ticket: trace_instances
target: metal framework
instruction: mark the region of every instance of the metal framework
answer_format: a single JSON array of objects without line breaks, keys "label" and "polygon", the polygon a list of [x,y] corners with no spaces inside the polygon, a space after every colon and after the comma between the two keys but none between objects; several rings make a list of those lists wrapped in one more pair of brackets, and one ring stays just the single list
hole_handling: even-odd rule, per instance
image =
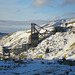
[{"label": "metal framework", "polygon": [[[39,41],[43,40],[44,39],[51,34],[51,31],[49,31],[45,29],[43,29],[45,28],[37,25],[38,24],[32,23],[31,24],[31,44],[34,48],[35,47],[38,45]],[[42,33],[40,33],[41,29],[44,30],[46,31]]]}]

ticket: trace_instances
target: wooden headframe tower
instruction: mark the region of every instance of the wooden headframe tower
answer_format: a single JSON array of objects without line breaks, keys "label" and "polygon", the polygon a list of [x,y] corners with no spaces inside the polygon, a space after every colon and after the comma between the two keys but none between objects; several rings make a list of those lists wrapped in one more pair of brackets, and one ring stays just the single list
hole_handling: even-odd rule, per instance
[{"label": "wooden headframe tower", "polygon": [[32,47],[36,47],[38,45],[39,41],[38,31],[37,30],[35,26],[37,25],[33,23],[31,23],[31,43]]},{"label": "wooden headframe tower", "polygon": [[[31,43],[32,47],[36,47],[38,45],[39,41],[43,40],[45,38],[51,34],[51,32],[47,30],[42,27],[37,25],[38,24],[32,23],[31,24]],[[45,30],[45,32],[41,33],[40,34],[41,29]]]}]

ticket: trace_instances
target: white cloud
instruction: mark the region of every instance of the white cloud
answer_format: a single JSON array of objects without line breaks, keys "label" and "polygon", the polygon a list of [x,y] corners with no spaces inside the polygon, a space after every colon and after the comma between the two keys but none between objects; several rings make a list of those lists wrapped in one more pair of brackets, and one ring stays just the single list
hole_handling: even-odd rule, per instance
[{"label": "white cloud", "polygon": [[51,4],[49,3],[55,0],[34,0],[32,4],[33,6],[38,7],[44,6],[47,5],[49,6]]},{"label": "white cloud", "polygon": [[75,0],[34,0],[32,4],[32,5],[36,7],[49,6],[51,7],[56,6],[63,6],[75,4]]},{"label": "white cloud", "polygon": [[65,0],[65,2],[61,5],[64,6],[74,4],[75,4],[75,0]]},{"label": "white cloud", "polygon": [[75,15],[75,12],[67,12],[62,15],[64,16],[71,16]]}]

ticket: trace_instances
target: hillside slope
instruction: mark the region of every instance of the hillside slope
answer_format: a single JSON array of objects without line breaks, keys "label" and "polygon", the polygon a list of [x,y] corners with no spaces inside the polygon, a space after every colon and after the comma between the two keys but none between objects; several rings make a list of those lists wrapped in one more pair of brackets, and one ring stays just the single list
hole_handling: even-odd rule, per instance
[{"label": "hillside slope", "polygon": [[[37,47],[33,48],[31,48],[27,51],[21,52],[22,53],[18,56],[14,55],[14,57],[18,58],[19,56],[23,58],[21,59],[28,58],[32,58],[32,59],[36,58],[51,59],[60,59],[58,58],[63,59],[61,58],[70,59],[75,59],[75,31],[74,33],[75,27],[75,23],[71,23],[73,24],[69,24],[67,25],[68,29],[68,30],[65,31],[67,32],[57,32],[54,34],[45,39],[40,43],[39,43]],[[0,52],[2,51],[2,47],[7,46],[11,48],[9,49],[17,49],[18,52],[22,47],[22,44],[25,43],[29,43],[30,41],[29,42],[30,36],[30,30],[28,31],[19,31],[12,34],[10,34],[4,37],[0,40]],[[67,23],[74,22],[75,20],[75,18],[70,18],[72,19],[67,19],[59,20],[47,23],[48,24],[41,25],[45,28],[44,29],[50,30],[48,31],[52,31],[52,29],[56,26],[60,25],[61,27],[65,27],[65,23]]]}]

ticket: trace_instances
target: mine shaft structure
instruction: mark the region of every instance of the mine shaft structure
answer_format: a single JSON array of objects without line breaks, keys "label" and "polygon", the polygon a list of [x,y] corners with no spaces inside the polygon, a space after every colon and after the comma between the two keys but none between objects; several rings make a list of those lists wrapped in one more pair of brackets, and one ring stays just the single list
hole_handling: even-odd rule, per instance
[{"label": "mine shaft structure", "polygon": [[[48,29],[44,29],[43,25],[42,27],[34,23],[31,23],[31,45],[32,47],[36,47],[40,41],[44,39],[49,36],[52,32],[47,30]],[[43,30],[43,32],[40,31]]]}]

